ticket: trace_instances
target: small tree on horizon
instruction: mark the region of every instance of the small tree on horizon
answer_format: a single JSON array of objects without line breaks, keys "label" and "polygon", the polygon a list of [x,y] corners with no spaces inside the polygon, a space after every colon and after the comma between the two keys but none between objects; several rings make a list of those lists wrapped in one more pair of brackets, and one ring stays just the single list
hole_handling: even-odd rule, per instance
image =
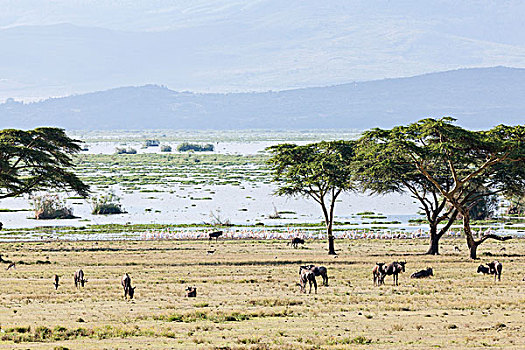
[{"label": "small tree on horizon", "polygon": [[273,174],[273,181],[278,184],[275,195],[296,196],[302,196],[311,198],[320,205],[322,210],[328,239],[328,254],[336,256],[333,233],[334,210],[336,201],[340,193],[353,189],[352,176],[352,162],[354,155],[355,141],[325,141],[301,146],[293,144],[284,144],[268,147],[267,150],[272,154],[271,158],[267,161]]}]

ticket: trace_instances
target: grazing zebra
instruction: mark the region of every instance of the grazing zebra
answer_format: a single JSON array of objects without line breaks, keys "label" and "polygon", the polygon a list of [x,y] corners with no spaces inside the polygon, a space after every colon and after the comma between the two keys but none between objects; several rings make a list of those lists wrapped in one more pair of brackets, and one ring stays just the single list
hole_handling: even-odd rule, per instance
[{"label": "grazing zebra", "polygon": [[323,279],[323,284],[324,286],[328,286],[328,280],[327,271],[326,267],[322,266],[308,265],[304,266],[301,266],[302,269],[312,270],[310,271],[314,272],[315,276],[321,276]]},{"label": "grazing zebra", "polygon": [[494,280],[495,282],[497,277],[498,281],[501,281],[502,265],[503,264],[497,261],[493,261],[493,262],[487,264],[489,268],[489,274],[493,274],[494,276]]},{"label": "grazing zebra", "polygon": [[385,263],[376,263],[376,264],[373,269],[373,277],[374,285],[379,286],[383,284],[384,284],[385,271],[386,265],[385,267]]},{"label": "grazing zebra", "polygon": [[84,278],[84,273],[82,269],[77,270],[74,275],[74,279],[75,287],[76,287],[78,288],[80,283],[80,286],[84,287],[84,285],[88,280]]},{"label": "grazing zebra", "polygon": [[312,285],[313,284],[315,288],[315,292],[317,295],[317,283],[316,281],[314,272],[309,269],[303,269],[301,266],[299,271],[300,279],[300,291],[306,293],[306,285],[308,282],[310,287],[309,292],[311,295]]}]

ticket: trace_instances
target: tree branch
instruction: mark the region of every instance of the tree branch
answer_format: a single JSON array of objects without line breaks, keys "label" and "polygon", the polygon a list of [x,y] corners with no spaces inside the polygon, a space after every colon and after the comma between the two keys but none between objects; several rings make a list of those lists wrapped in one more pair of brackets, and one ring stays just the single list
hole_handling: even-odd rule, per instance
[{"label": "tree branch", "polygon": [[475,241],[476,245],[478,245],[482,243],[486,240],[488,239],[492,239],[500,241],[504,241],[509,240],[513,238],[512,236],[500,236],[493,234],[490,234],[482,236],[482,238],[477,241]]}]

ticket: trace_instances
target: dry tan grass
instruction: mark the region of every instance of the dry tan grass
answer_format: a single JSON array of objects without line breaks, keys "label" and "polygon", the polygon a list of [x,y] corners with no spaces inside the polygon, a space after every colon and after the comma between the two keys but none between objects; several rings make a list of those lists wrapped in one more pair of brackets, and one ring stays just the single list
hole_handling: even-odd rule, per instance
[{"label": "dry tan grass", "polygon": [[[324,242],[310,242],[302,249],[293,249],[284,242],[254,241],[220,241],[211,245],[207,242],[98,242],[0,243],[0,252],[9,260],[26,262],[9,271],[0,270],[0,348],[41,349],[67,348],[74,349],[165,349],[169,348],[206,349],[368,349],[490,348],[525,349],[525,281],[525,240],[513,240],[505,243],[491,242],[482,246],[480,254],[491,252],[494,256],[482,256],[481,263],[497,259],[504,264],[502,282],[494,283],[492,277],[475,274],[479,263],[469,260],[465,249],[460,253],[452,252],[455,245],[464,246],[461,240],[443,240],[441,257],[419,255],[426,250],[427,241],[338,241],[336,247],[340,253],[337,258],[326,255]],[[329,269],[330,287],[319,286],[317,295],[300,294],[298,284],[298,266],[303,263],[323,264]],[[388,262],[407,259],[407,272],[400,277],[400,286],[394,288],[390,276],[383,287],[373,287],[371,269],[376,261]],[[136,299],[125,301],[119,279],[124,272],[129,272],[136,287]],[[428,266],[433,266],[435,277],[423,280],[409,280],[410,273]],[[73,272],[79,268],[83,269],[89,281],[84,289],[76,290],[73,284]],[[195,299],[182,297],[186,286],[197,286],[199,295]],[[61,275],[61,285],[56,292],[51,281],[54,274]],[[217,249],[213,255],[206,254],[209,249]]]}]

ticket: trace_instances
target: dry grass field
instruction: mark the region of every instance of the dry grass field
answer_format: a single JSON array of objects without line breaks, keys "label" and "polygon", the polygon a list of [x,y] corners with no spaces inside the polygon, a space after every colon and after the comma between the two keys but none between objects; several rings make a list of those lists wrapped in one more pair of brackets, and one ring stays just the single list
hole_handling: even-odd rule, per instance
[{"label": "dry grass field", "polygon": [[[7,263],[0,270],[0,349],[282,349],[479,349],[484,348],[525,349],[525,240],[516,239],[505,243],[489,242],[480,248],[481,263],[499,259],[503,264],[502,282],[494,282],[492,277],[475,273],[479,262],[469,261],[463,240],[442,240],[442,256],[424,256],[427,242],[423,240],[399,241],[336,241],[337,257],[326,256],[324,242],[309,242],[302,248],[294,249],[280,241],[242,241],[196,242],[151,241],[0,243],[3,259],[17,262],[16,269],[6,270]],[[299,293],[298,272],[301,263],[322,264],[328,268],[330,279],[329,287],[319,286],[317,295]],[[373,286],[371,270],[376,261],[390,262],[394,260],[407,260],[407,272],[399,277],[400,286],[394,287],[390,276],[382,287]],[[130,273],[136,292],[134,300],[124,300],[120,279],[124,272]],[[85,289],[75,289],[72,276],[77,268],[82,268],[88,280]],[[435,276],[428,279],[411,280],[409,274],[428,266],[433,267]],[[197,298],[184,298],[186,286],[197,286]],[[60,288],[56,292],[51,281],[54,274],[61,276]],[[462,252],[454,252],[454,245],[462,246]]]}]

